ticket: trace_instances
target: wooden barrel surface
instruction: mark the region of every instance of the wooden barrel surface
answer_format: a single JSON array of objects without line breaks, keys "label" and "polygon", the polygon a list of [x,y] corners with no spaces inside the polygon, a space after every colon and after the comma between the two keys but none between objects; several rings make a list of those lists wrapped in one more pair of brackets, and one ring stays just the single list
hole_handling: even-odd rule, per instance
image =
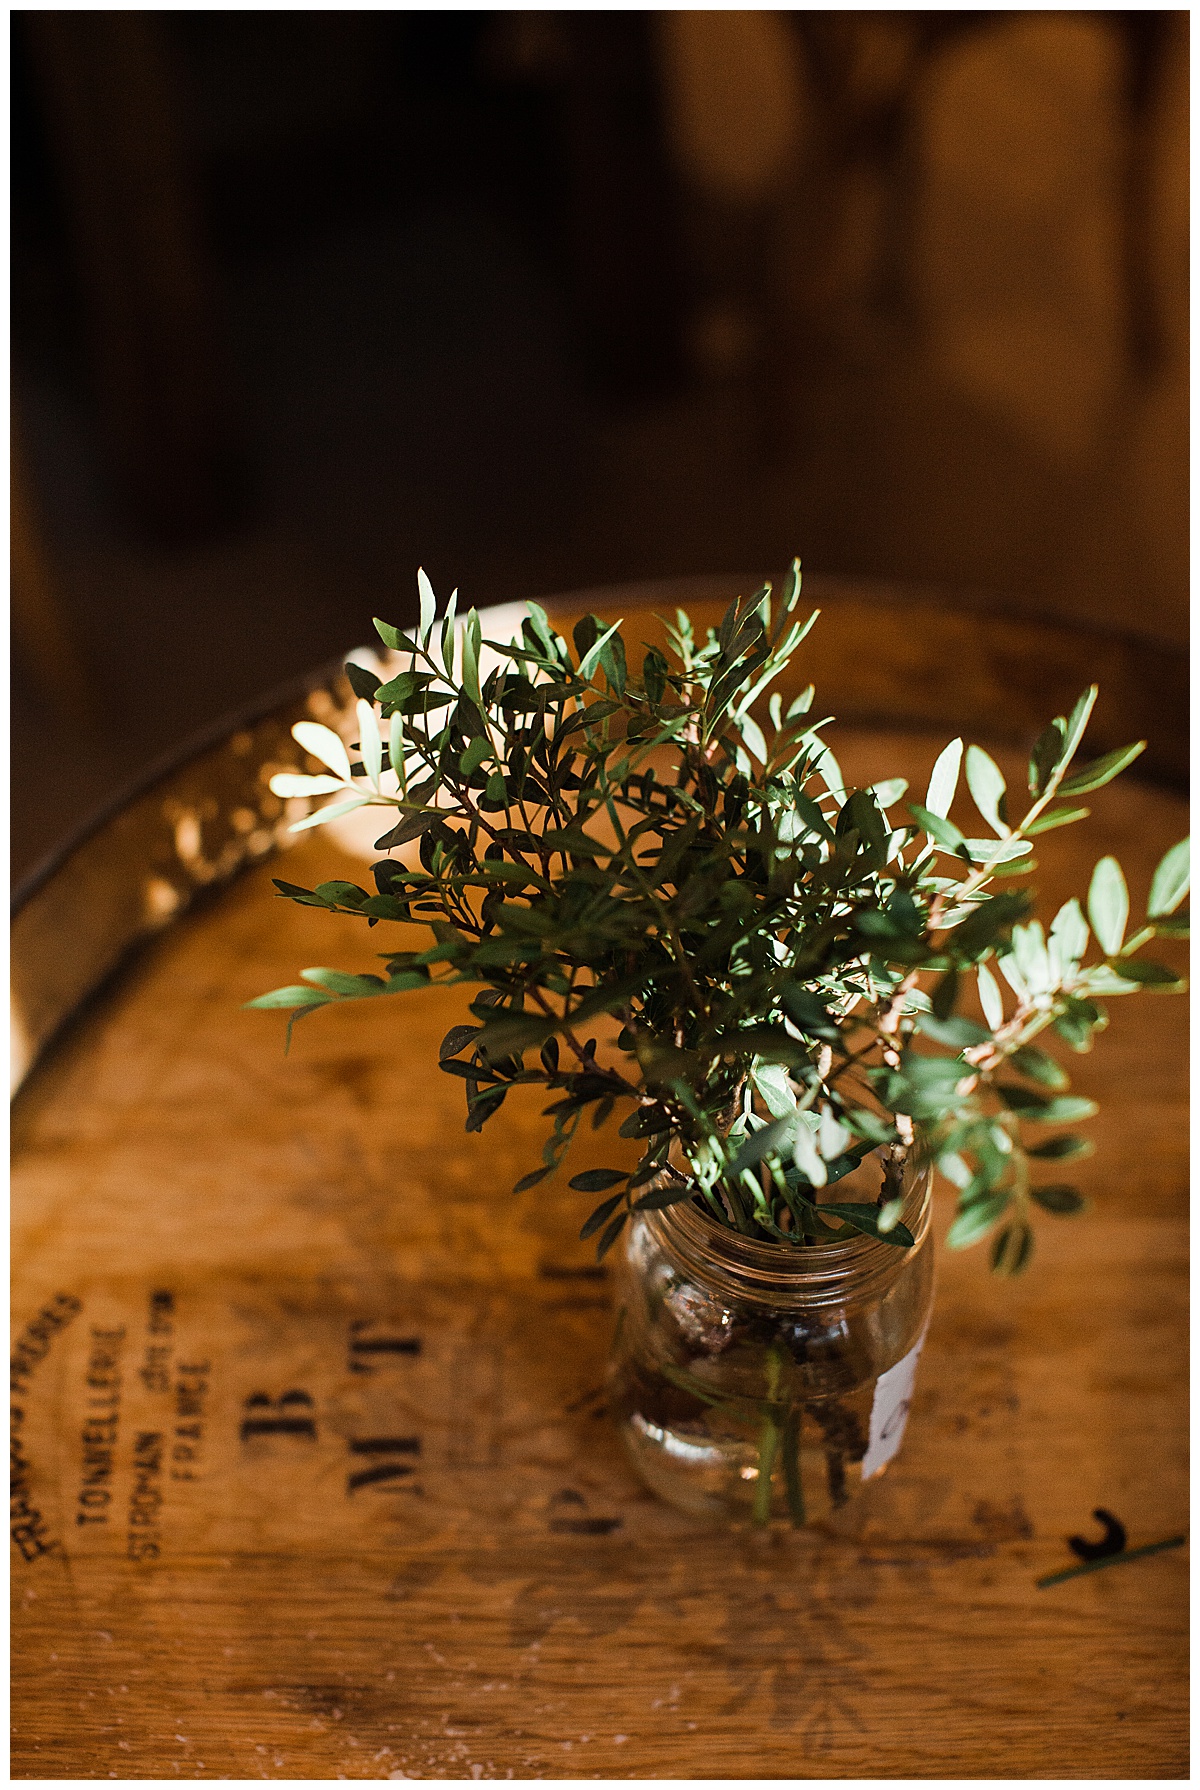
[{"label": "wooden barrel surface", "polygon": [[[307,1018],[285,1059],[281,1023],[239,1004],[313,963],[370,968],[380,935],[277,899],[265,860],[144,946],[33,1068],[14,1105],[14,1775],[33,1778],[1174,1777],[1186,1775],[1186,1550],[1177,1549],[1039,1590],[1035,1579],[1072,1563],[1065,1540],[1104,1506],[1127,1524],[1130,1548],[1181,1532],[1186,1522],[1186,1002],[1160,994],[1110,1002],[1111,1025],[1091,1056],[1068,1058],[1075,1088],[1099,1100],[1095,1153],[1074,1176],[1094,1203],[1081,1219],[1043,1221],[1034,1268],[1017,1284],[994,1283],[979,1252],[940,1255],[938,1297],[904,1449],[828,1531],[732,1534],[706,1528],[653,1500],[635,1479],[602,1406],[610,1327],[608,1276],[576,1236],[586,1200],[553,1183],[515,1200],[508,1190],[540,1152],[539,1101],[513,1096],[480,1137],[464,1135],[461,1086],[435,1069],[436,1046],[465,997],[438,991]],[[1094,819],[1039,841],[1037,882],[1047,911],[1085,886],[1096,856],[1116,852],[1141,912],[1154,863],[1188,827],[1179,796],[1131,776],[1089,797]],[[831,733],[848,781],[906,774],[919,793],[946,734],[906,723]],[[299,883],[366,872],[351,839],[304,834],[281,872]],[[1014,783],[1023,759],[995,750]]]}]

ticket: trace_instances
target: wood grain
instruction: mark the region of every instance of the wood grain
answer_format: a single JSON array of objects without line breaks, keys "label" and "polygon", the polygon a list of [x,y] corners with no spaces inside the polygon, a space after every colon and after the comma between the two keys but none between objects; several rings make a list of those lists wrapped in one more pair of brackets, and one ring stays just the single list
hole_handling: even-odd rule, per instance
[{"label": "wood grain", "polygon": [[[607,1281],[576,1236],[587,1199],[553,1186],[515,1201],[508,1190],[540,1148],[539,1102],[513,1097],[480,1138],[464,1136],[461,1086],[432,1065],[462,997],[437,992],[306,1019],[286,1060],[279,1024],[238,1004],[314,962],[368,968],[380,935],[275,899],[265,864],[163,935],[32,1073],[14,1108],[19,1547],[14,1555],[14,1774],[26,1778],[737,1777],[1185,1777],[1186,1549],[1040,1591],[1035,1577],[1070,1563],[1065,1541],[1102,1504],[1126,1521],[1133,1546],[1185,1527],[1186,1002],[1158,995],[1111,1002],[1112,1025],[1092,1056],[1070,1059],[1076,1088],[1101,1100],[1096,1152],[1076,1177],[1095,1202],[1086,1218],[1042,1223],[1037,1263],[1023,1283],[992,1283],[980,1254],[940,1254],[938,1300],[902,1453],[828,1533],[731,1534],[704,1528],[653,1500],[635,1480],[602,1408],[609,1326]],[[1180,801],[1128,781],[1093,795],[1094,823],[1046,836],[1037,880],[1050,907],[1082,886],[1102,849],[1123,858],[1139,912],[1155,861],[1187,828]],[[844,731],[835,743],[851,781],[899,772],[922,784],[943,737]],[[289,881],[363,873],[329,839],[311,838],[288,857]]]}]

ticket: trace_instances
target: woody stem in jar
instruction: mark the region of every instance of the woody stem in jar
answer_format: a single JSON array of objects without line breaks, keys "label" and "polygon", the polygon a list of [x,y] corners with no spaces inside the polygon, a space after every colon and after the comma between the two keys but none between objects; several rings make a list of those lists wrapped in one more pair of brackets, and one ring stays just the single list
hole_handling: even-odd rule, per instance
[{"label": "woody stem in jar", "polygon": [[789,1409],[785,1422],[782,1441],[786,1496],[793,1527],[804,1528],[806,1519],[801,1473],[801,1437],[802,1409],[798,1404]]},{"label": "woody stem in jar", "polygon": [[784,1429],[784,1411],[778,1400],[779,1385],[783,1366],[782,1349],[776,1342],[768,1349],[766,1359],[766,1399],[762,1407],[757,1474],[752,1520],[758,1525],[768,1524],[771,1515],[772,1476]]}]

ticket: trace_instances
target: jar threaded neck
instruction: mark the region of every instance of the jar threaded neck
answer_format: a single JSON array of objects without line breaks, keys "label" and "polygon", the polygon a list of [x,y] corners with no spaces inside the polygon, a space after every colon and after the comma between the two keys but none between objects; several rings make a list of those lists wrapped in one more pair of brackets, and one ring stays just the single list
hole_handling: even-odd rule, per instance
[{"label": "jar threaded neck", "polygon": [[901,1220],[915,1238],[911,1247],[866,1235],[796,1247],[747,1237],[715,1221],[700,1204],[687,1201],[641,1215],[659,1247],[709,1284],[737,1298],[751,1299],[773,1307],[837,1303],[846,1298],[874,1294],[894,1279],[927,1236],[931,1215],[931,1168],[925,1163],[907,1174]]}]

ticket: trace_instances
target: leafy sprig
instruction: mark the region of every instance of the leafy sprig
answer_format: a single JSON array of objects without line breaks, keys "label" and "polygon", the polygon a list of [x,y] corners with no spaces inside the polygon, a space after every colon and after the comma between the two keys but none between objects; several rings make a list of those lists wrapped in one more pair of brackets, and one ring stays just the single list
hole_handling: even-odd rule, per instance
[{"label": "leafy sprig", "polygon": [[[417,864],[384,855],[373,867],[373,889],[338,880],[307,889],[279,881],[280,893],[306,905],[425,928],[432,944],[384,953],[386,975],[356,975],[321,967],[249,1004],[301,1016],[327,1004],[463,983],[479,990],[440,1048],[440,1068],[464,1081],[468,1130],[479,1130],[515,1087],[534,1083],[551,1095],[543,1160],[516,1184],[525,1192],[560,1168],[584,1119],[642,1143],[636,1168],[586,1168],[569,1183],[580,1192],[605,1194],[582,1228],[603,1257],[633,1213],[693,1198],[724,1226],[792,1249],[864,1232],[904,1248],[913,1240],[900,1220],[903,1163],[914,1150],[933,1158],[959,1191],[951,1247],[992,1236],[992,1268],[1016,1274],[1030,1261],[1033,1209],[1067,1215],[1085,1203],[1072,1185],[1037,1179],[1090,1147],[1070,1126],[1095,1112],[1043,1045],[1047,1033],[1084,1052],[1107,1022],[1102,999],[1148,987],[1182,987],[1173,970],[1140,954],[1153,937],[1186,932],[1187,841],[1172,848],[1155,873],[1145,922],[1129,936],[1126,881],[1114,857],[1099,860],[1083,906],[1068,900],[1044,931],[1025,892],[1003,885],[1032,871],[1035,838],[1088,816],[1075,799],[1108,783],[1139,755],[1143,741],[1076,766],[1097,688],[1042,732],[1030,755],[1026,804],[983,748],[954,740],[937,759],[924,800],[902,807],[902,779],[850,790],[812,712],[812,685],[786,707],[773,689],[818,615],[796,620],[801,572],[796,561],[782,587],[736,600],[702,642],[682,610],[632,671],[619,623],[583,617],[568,643],[536,603],[511,642],[485,641],[476,611],[458,620],[455,593],[439,621],[430,582],[419,574],[420,620],[410,633],[375,622],[398,667],[387,680],[351,663],[359,734],[350,751],[331,729],[303,722],[293,732],[325,772],[273,779],[276,794],[338,797],[297,824],[304,828],[367,805],[391,811],[380,852],[417,842]],[[876,1151],[884,1169],[878,1198],[840,1201],[829,1192]],[[962,771],[985,832],[967,837],[950,818]],[[959,1010],[974,989],[983,1021]]]}]

